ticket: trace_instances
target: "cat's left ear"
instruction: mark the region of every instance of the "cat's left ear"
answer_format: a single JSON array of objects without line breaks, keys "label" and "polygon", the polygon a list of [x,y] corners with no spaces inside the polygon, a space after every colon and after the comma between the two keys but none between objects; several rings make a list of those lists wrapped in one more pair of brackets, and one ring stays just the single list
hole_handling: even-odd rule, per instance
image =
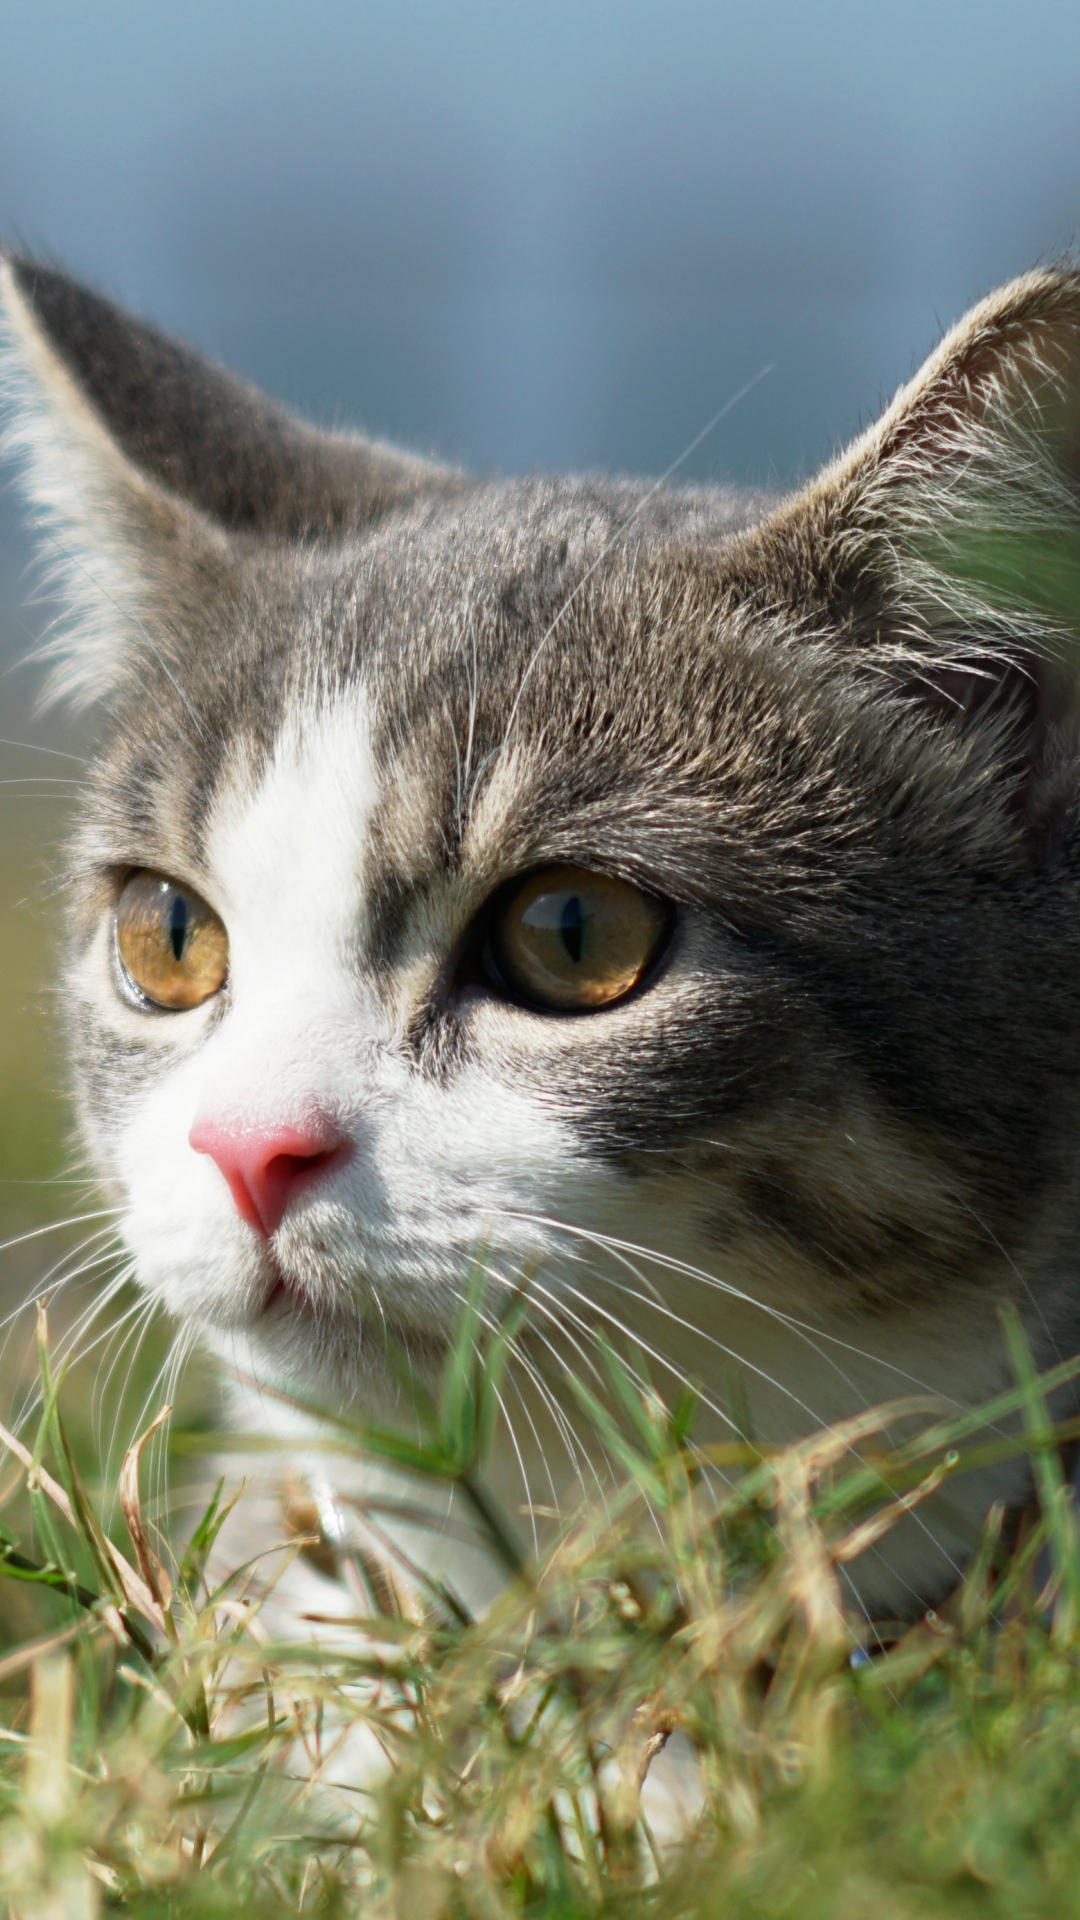
[{"label": "cat's left ear", "polygon": [[334,540],[418,499],[460,490],[461,476],[381,443],[315,429],[152,327],[51,268],[0,252],[0,380],[7,418],[5,445],[21,461],[25,487],[70,617],[54,646],[53,690],[83,702],[109,695],[138,672],[146,643],[164,658],[237,592],[239,575],[253,545]]},{"label": "cat's left ear", "polygon": [[876,423],[807,489],[778,510],[746,543],[759,593],[805,616],[808,628],[835,636],[881,683],[958,726],[1015,724],[1032,786],[1038,784],[1052,735],[1076,734],[1080,705],[1080,273],[1067,268],[1033,272],[1003,288],[964,317]]}]

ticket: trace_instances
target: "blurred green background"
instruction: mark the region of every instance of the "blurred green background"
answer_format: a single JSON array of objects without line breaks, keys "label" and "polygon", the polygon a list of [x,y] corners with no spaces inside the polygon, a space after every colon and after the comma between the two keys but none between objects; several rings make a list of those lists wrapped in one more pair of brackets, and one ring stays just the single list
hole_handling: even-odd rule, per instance
[{"label": "blurred green background", "polygon": [[[81,767],[74,757],[85,748],[77,733],[55,719],[46,724],[34,716],[28,688],[10,669],[0,683],[0,880],[0,1209],[4,1239],[33,1230],[83,1205],[86,1182],[71,1183],[73,1170],[67,1163],[63,1068],[56,1033],[56,961],[63,845]],[[22,1276],[39,1269],[43,1256],[28,1244],[0,1255],[5,1292]]]},{"label": "blurred green background", "polygon": [[[51,618],[29,563],[30,547],[16,507],[11,471],[6,469],[0,518],[0,1245],[86,1208],[86,1182],[75,1182],[68,1154],[62,1059],[56,1016],[58,932],[62,910],[59,888],[65,838],[92,733],[61,713],[39,713],[40,669],[28,664]],[[6,1299],[63,1252],[63,1241],[42,1237],[0,1251],[0,1282]],[[0,1414],[7,1397],[0,1384]]]},{"label": "blurred green background", "polygon": [[[75,1355],[62,1392],[63,1417],[82,1471],[97,1502],[109,1515],[119,1543],[128,1545],[115,1511],[116,1475],[124,1447],[146,1421],[145,1408],[169,1356],[171,1329],[160,1317],[144,1316],[129,1285],[88,1324],[120,1262],[114,1248],[103,1236],[102,1199],[81,1167],[66,1098],[59,978],[65,842],[93,728],[34,711],[38,674],[20,664],[36,637],[34,606],[20,606],[13,582],[0,571],[0,583],[8,587],[0,642],[6,666],[0,685],[0,1418],[33,1444],[38,1367],[34,1295],[47,1297],[52,1352]],[[65,1597],[10,1577],[0,1579],[0,1649],[52,1629],[71,1610]],[[24,1550],[40,1560],[20,1465],[0,1451],[0,1523],[15,1531]],[[187,1426],[213,1416],[208,1377],[191,1368],[177,1401],[178,1417]],[[148,1512],[153,1517],[167,1498],[180,1507],[185,1482],[178,1478],[169,1495],[162,1455],[153,1465]],[[0,1680],[0,1698],[19,1699],[25,1675]]]}]

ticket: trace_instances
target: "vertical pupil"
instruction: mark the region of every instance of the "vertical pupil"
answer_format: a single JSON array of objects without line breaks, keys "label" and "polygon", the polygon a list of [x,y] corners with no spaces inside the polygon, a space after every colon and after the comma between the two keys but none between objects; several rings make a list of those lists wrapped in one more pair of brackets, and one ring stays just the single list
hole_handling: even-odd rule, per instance
[{"label": "vertical pupil", "polygon": [[174,894],[169,906],[168,919],[168,937],[174,960],[179,963],[182,959],[187,941],[189,916],[187,902],[181,894]]},{"label": "vertical pupil", "polygon": [[581,961],[583,948],[584,926],[584,918],[580,898],[576,895],[571,895],[565,900],[560,917],[560,929],[564,945],[570,959],[576,964]]}]

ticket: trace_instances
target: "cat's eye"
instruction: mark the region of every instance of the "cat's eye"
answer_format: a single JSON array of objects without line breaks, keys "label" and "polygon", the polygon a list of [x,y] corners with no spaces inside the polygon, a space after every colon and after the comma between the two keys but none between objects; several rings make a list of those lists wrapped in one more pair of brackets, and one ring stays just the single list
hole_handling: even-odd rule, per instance
[{"label": "cat's eye", "polygon": [[201,1004],[222,987],[227,973],[228,947],[226,931],[217,915],[197,894],[157,873],[139,870],[126,881],[116,909],[115,938],[118,963],[129,982],[145,1000],[170,1011],[188,1010]]},{"label": "cat's eye", "polygon": [[502,981],[525,1000],[548,1010],[586,1011],[610,1005],[626,996],[643,978],[659,951],[670,926],[670,910],[660,901],[631,884],[613,876],[562,865],[531,876],[504,904],[491,931],[491,953]]}]

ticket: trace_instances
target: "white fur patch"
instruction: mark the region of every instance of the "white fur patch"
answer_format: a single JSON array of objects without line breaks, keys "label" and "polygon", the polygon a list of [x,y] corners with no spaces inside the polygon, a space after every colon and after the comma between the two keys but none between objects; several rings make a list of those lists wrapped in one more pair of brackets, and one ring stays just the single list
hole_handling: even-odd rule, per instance
[{"label": "white fur patch", "polygon": [[534,1256],[550,1237],[521,1216],[548,1212],[567,1183],[581,1178],[580,1149],[542,1104],[475,1066],[464,1068],[446,1085],[425,1077],[407,1056],[386,1001],[360,967],[368,879],[366,826],[377,795],[363,692],[357,689],[327,708],[303,711],[286,724],[269,767],[254,789],[243,765],[236,766],[209,825],[207,862],[213,905],[225,921],[230,941],[229,1004],[215,1026],[201,1012],[171,1018],[167,1033],[206,1034],[147,1094],[125,1129],[115,1158],[130,1201],[126,1227],[142,1277],[176,1311],[228,1327],[249,1326],[266,1286],[265,1250],[235,1212],[223,1175],[187,1142],[195,1119],[247,1131],[327,1115],[353,1141],[353,1157],[289,1214],[275,1238],[275,1252],[315,1295],[340,1308],[357,1274],[443,1331],[454,1317],[464,1272],[481,1244],[503,1244],[510,1267]]}]

